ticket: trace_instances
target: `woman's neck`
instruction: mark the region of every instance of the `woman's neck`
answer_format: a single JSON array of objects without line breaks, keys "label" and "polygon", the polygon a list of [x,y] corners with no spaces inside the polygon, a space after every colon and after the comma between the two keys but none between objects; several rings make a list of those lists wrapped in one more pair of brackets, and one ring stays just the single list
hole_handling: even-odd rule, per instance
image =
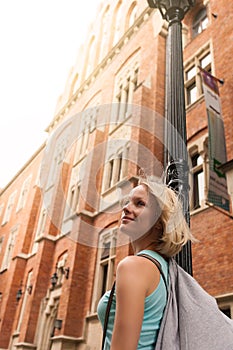
[{"label": "woman's neck", "polygon": [[144,250],[149,250],[156,251],[156,245],[153,241],[153,243],[149,242],[144,242],[135,241],[131,242],[134,252],[134,254],[136,254],[141,251]]},{"label": "woman's neck", "polygon": [[141,237],[136,240],[132,240],[131,242],[134,252],[134,254],[136,254],[142,250],[151,250],[156,252],[158,247],[158,237],[162,236],[161,235],[161,229],[158,230],[156,226],[155,225],[152,229]]}]

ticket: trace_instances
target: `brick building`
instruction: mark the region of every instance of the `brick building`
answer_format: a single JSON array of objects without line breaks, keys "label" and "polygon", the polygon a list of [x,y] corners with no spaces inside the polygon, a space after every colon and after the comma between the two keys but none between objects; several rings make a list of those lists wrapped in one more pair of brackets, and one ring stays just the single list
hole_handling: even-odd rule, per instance
[{"label": "brick building", "polygon": [[[96,307],[101,294],[111,286],[117,264],[124,256],[133,253],[126,237],[117,233],[120,210],[119,203],[120,196],[129,190],[137,181],[138,168],[143,167],[147,172],[162,176],[164,147],[163,128],[163,119],[165,108],[165,89],[167,24],[162,20],[159,11],[148,8],[147,1],[114,0],[101,3],[75,65],[70,72],[64,92],[58,101],[55,115],[47,129],[49,142],[40,148],[0,193],[0,350],[99,349],[101,340],[101,328],[96,315]],[[220,307],[233,318],[233,243],[232,239],[233,227],[231,213],[206,203],[208,188],[208,129],[205,103],[198,65],[225,81],[219,86],[221,99],[228,161],[223,167],[227,177],[231,206],[233,198],[232,173],[233,146],[231,77],[232,73],[231,59],[233,52],[232,37],[233,33],[232,6],[228,0],[221,4],[216,0],[197,0],[195,7],[187,13],[183,26],[184,67],[188,147],[191,162],[190,175],[191,188],[190,192],[191,226],[193,233],[200,242],[192,246],[194,276],[206,290],[216,298]]]}]

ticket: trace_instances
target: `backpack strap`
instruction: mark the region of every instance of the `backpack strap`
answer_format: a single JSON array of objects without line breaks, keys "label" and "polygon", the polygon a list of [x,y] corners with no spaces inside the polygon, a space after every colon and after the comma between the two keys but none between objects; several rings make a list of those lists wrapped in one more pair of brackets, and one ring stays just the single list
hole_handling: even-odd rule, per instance
[{"label": "backpack strap", "polygon": [[167,294],[168,296],[168,288],[166,279],[162,269],[161,265],[158,260],[157,260],[151,256],[143,253],[144,254],[139,254],[136,256],[140,256],[146,258],[150,260],[155,264],[159,271],[162,277],[166,288]]},{"label": "backpack strap", "polygon": [[110,294],[107,305],[105,316],[104,326],[103,333],[102,341],[102,345],[101,349],[103,350],[104,349],[104,345],[106,336],[108,322],[111,306],[112,302],[115,289],[115,281],[114,281]]}]

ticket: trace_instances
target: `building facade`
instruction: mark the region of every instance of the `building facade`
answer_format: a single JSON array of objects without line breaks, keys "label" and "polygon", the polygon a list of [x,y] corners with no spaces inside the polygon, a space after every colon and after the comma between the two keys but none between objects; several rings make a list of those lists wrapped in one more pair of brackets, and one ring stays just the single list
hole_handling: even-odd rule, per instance
[{"label": "building facade", "polygon": [[[140,167],[162,179],[164,171],[164,132],[167,23],[163,21],[159,12],[148,7],[147,1],[114,0],[100,3],[96,16],[69,76],[63,93],[58,100],[56,112],[47,129],[49,141],[40,148],[0,193],[0,350],[53,350],[100,349],[101,339],[101,328],[96,312],[98,301],[103,293],[111,287],[118,262],[132,252],[129,240],[117,231],[120,214],[120,199],[136,184]],[[215,0],[197,0],[195,5],[186,15],[183,25],[184,68],[188,148],[190,159],[190,208],[192,233],[200,241],[192,246],[193,275],[205,289],[218,300],[219,306],[228,316],[233,318],[233,241],[231,236],[233,232],[232,209],[233,196],[232,187],[233,132],[232,128],[231,59],[233,52],[232,38],[233,34],[232,6],[228,0],[220,4]],[[230,205],[230,212],[215,206],[207,201],[209,170],[208,147],[208,123],[199,66],[225,82],[219,83],[228,162],[223,167],[227,175]]]}]

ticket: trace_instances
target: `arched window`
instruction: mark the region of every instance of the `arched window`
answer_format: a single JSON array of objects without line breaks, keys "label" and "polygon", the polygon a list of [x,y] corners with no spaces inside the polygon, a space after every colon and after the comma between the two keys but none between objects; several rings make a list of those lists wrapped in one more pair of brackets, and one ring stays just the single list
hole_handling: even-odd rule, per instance
[{"label": "arched window", "polygon": [[76,73],[71,85],[70,94],[69,98],[70,97],[74,94],[78,87],[79,81],[79,75],[80,74]]},{"label": "arched window", "polygon": [[137,3],[135,2],[133,2],[129,10],[127,17],[126,30],[133,25],[136,19],[137,15]]},{"label": "arched window", "polygon": [[201,207],[202,202],[205,198],[204,193],[204,178],[203,163],[203,159],[202,157],[198,152],[191,157],[192,168],[193,184],[193,193],[192,200],[191,209],[194,210]]},{"label": "arched window", "polygon": [[193,37],[197,36],[199,34],[204,30],[207,28],[208,24],[208,20],[206,8],[202,8],[197,14],[194,19],[193,24]]},{"label": "arched window", "polygon": [[205,203],[207,198],[208,188],[209,169],[208,152],[208,136],[204,136],[197,140],[196,140],[194,144],[189,148],[190,164],[190,208],[191,212],[197,209],[201,208],[205,208],[206,204]]},{"label": "arched window", "polygon": [[104,293],[111,288],[113,282],[114,276],[114,271],[116,254],[117,238],[117,227],[114,226],[110,229],[106,229],[100,234],[99,238],[98,247],[99,247],[98,252],[96,268],[95,281],[92,306],[92,311],[95,312],[98,304],[99,300]]},{"label": "arched window", "polygon": [[88,50],[87,61],[86,71],[85,78],[89,78],[88,77],[92,71],[93,68],[95,64],[95,36],[92,36],[90,41]]},{"label": "arched window", "polygon": [[103,190],[107,190],[111,188],[126,177],[127,173],[128,161],[128,155],[129,145],[126,143],[124,146],[117,150],[115,154],[110,157],[107,161],[105,165],[104,173]]},{"label": "arched window", "polygon": [[115,19],[114,34],[113,46],[118,42],[120,38],[121,30],[122,24],[121,26],[122,20],[122,1],[120,1],[117,6]]},{"label": "arched window", "polygon": [[101,42],[99,58],[99,62],[102,60],[107,53],[108,51],[108,40],[109,36],[108,29],[108,23],[109,9],[109,5],[108,5],[104,12],[102,19],[102,27],[101,38]]}]

